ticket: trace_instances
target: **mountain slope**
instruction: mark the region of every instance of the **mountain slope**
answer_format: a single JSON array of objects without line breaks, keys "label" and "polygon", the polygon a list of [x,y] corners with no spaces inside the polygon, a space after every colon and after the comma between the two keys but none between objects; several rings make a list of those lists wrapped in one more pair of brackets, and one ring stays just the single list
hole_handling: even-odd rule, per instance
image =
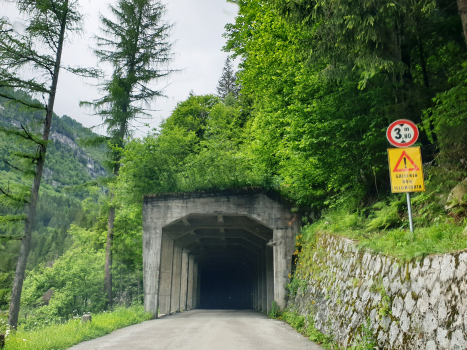
[{"label": "mountain slope", "polygon": [[[32,246],[28,261],[28,270],[42,263],[51,264],[67,250],[73,243],[72,239],[68,233],[69,226],[73,223],[79,224],[82,217],[81,201],[89,196],[87,190],[72,190],[74,186],[81,185],[98,177],[107,175],[103,165],[106,156],[105,151],[105,146],[90,148],[80,146],[80,142],[96,135],[68,116],[59,117],[54,115],[47,155],[35,220],[32,238]],[[0,187],[6,189],[13,188],[17,183],[30,187],[32,182],[3,161],[15,164],[15,153],[34,153],[34,148],[3,133],[0,133]],[[1,239],[2,235],[10,233],[8,228],[0,224],[0,310],[8,305],[16,262],[19,251],[20,241]],[[41,127],[41,111],[24,110],[21,106],[0,99],[0,127],[21,129],[21,125],[34,132],[39,132]],[[11,213],[11,210],[0,205],[0,215]],[[21,209],[16,213],[22,213]]]}]

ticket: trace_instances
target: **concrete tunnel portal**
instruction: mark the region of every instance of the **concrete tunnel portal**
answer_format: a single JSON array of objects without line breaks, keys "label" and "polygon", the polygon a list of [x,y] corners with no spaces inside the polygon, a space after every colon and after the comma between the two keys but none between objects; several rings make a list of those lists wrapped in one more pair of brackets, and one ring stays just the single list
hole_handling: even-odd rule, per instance
[{"label": "concrete tunnel portal", "polygon": [[212,192],[153,195],[144,197],[143,212],[143,244],[145,309],[156,316],[198,308],[207,309],[254,309],[264,312],[270,311],[274,299],[281,308],[285,307],[286,292],[295,244],[294,238],[299,228],[299,219],[278,196],[258,188],[250,188],[241,190]]}]

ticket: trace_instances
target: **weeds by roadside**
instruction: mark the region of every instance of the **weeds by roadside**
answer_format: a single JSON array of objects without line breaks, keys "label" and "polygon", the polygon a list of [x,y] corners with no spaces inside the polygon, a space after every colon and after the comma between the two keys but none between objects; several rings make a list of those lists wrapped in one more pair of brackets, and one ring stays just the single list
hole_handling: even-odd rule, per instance
[{"label": "weeds by roadside", "polygon": [[[280,312],[276,310],[274,314],[271,312],[269,317],[285,321],[300,333],[306,336],[312,341],[318,344],[328,350],[345,350],[334,339],[332,332],[329,334],[324,334],[315,328],[313,317],[311,314],[306,317],[298,314],[297,312],[289,311]],[[368,319],[359,327],[359,331],[355,337],[352,345],[346,348],[346,350],[378,350],[377,342],[373,335],[370,319]]]}]

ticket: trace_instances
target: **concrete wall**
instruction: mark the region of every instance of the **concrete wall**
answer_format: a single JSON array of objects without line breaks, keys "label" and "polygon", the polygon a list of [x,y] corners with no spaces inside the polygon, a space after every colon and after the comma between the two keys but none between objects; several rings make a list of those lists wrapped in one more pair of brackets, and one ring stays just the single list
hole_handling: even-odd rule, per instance
[{"label": "concrete wall", "polygon": [[402,263],[391,257],[357,250],[355,245],[352,241],[339,237],[323,235],[318,240],[315,249],[305,248],[306,254],[301,257],[302,266],[300,272],[303,277],[303,281],[295,298],[289,301],[288,308],[307,317],[307,323],[313,319],[315,327],[322,332],[330,334],[344,346],[349,346],[357,339],[366,320],[370,320],[372,334],[381,349],[393,350],[412,349],[467,349],[467,251],[449,254],[428,256],[423,259]]},{"label": "concrete wall", "polygon": [[179,312],[180,310],[181,287],[182,267],[182,248],[174,245],[173,256],[172,282],[171,297],[171,305],[170,312]]},{"label": "concrete wall", "polygon": [[186,311],[187,309],[188,284],[188,270],[189,256],[187,252],[183,250],[182,257],[182,262],[181,283],[180,304],[180,311]]},{"label": "concrete wall", "polygon": [[171,238],[164,234],[162,238],[161,260],[160,267],[160,280],[159,303],[159,310],[161,314],[169,314],[170,312],[171,299],[172,289],[172,281],[174,249],[174,244]]},{"label": "concrete wall", "polygon": [[193,288],[194,282],[193,284],[194,268],[194,259],[191,255],[189,258],[188,273],[188,279],[187,288],[188,286],[187,295],[187,309],[188,311],[193,309],[194,305],[193,304]]}]

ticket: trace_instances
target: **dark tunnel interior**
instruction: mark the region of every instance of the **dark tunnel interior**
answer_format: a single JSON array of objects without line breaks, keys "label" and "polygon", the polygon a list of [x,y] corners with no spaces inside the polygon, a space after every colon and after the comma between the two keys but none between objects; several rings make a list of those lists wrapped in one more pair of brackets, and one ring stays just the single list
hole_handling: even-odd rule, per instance
[{"label": "dark tunnel interior", "polygon": [[201,281],[200,292],[200,309],[253,309],[253,300],[254,284],[252,275],[248,270],[248,266],[241,263],[218,263],[212,262],[211,264],[201,265],[199,269]]}]

